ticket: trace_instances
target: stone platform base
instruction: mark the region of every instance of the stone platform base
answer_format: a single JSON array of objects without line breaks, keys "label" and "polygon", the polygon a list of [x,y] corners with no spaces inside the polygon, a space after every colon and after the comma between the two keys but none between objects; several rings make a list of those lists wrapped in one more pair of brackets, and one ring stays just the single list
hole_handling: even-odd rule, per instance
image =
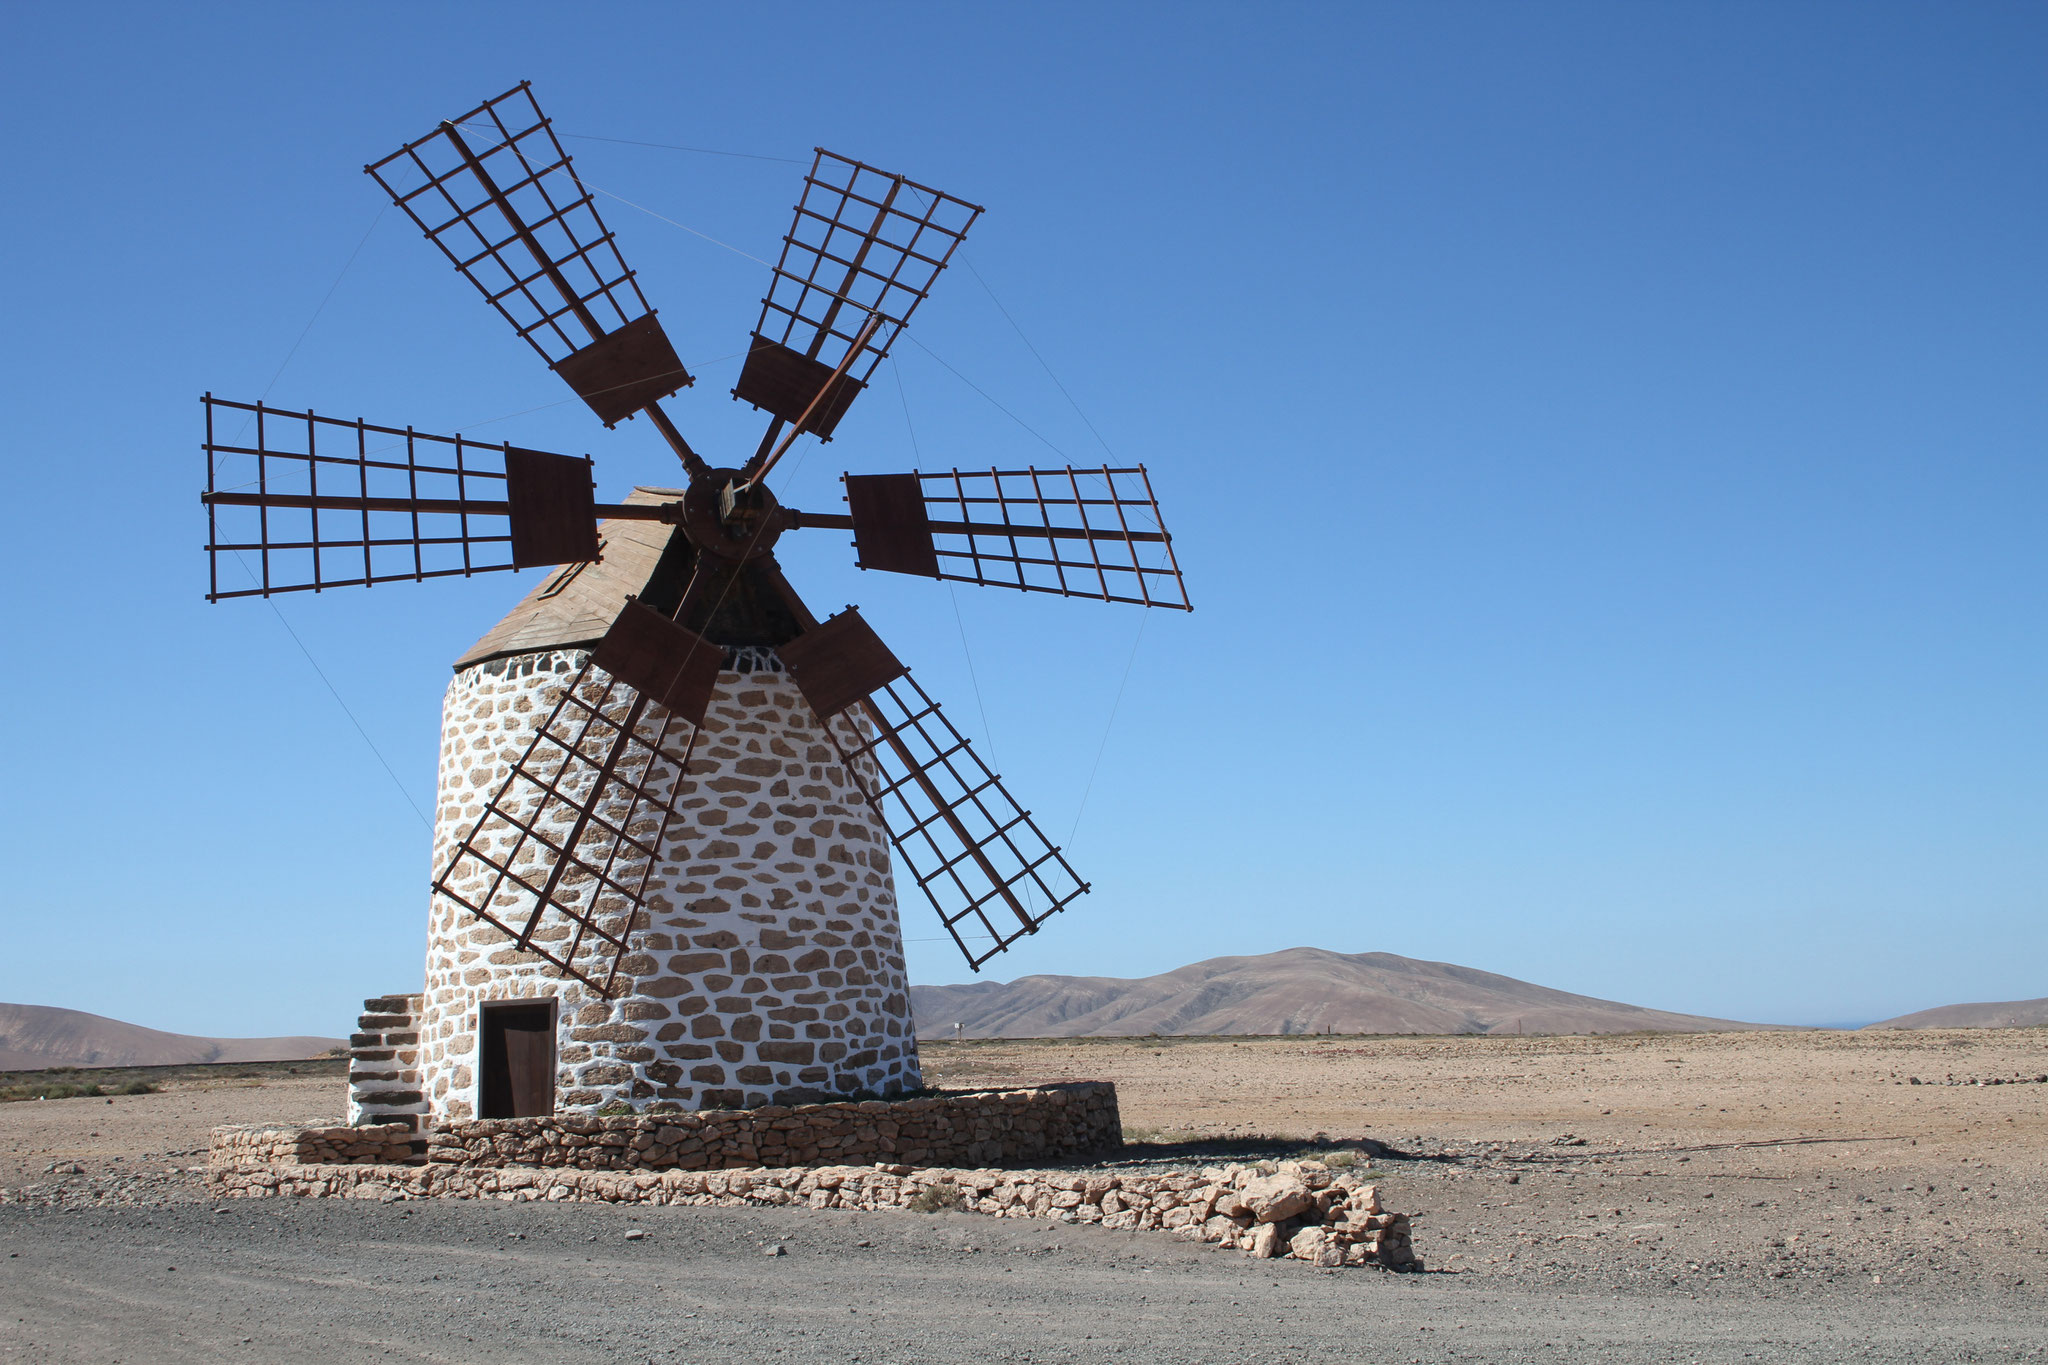
[{"label": "stone platform base", "polygon": [[1068,1161],[1118,1149],[1122,1141],[1115,1089],[1110,1082],[1070,1082],[1020,1089],[945,1093],[903,1100],[843,1102],[724,1111],[655,1112],[609,1117],[579,1114],[442,1123],[416,1135],[409,1117],[378,1124],[321,1128],[223,1127],[213,1133],[210,1162],[219,1169],[423,1161],[429,1166],[567,1168],[614,1171],[702,1170],[873,1162],[970,1166]]},{"label": "stone platform base", "polygon": [[1075,1082],[1013,1090],[951,1093],[916,1098],[606,1117],[562,1114],[548,1119],[474,1120],[437,1125],[427,1133],[427,1160],[436,1164],[537,1166],[606,1170],[706,1169],[887,1162],[921,1165],[988,1165],[1070,1160],[1121,1147],[1122,1137],[1114,1084],[1106,1082]]},{"label": "stone platform base", "polygon": [[329,1164],[240,1166],[217,1163],[208,1180],[222,1197],[337,1197],[386,1201],[428,1198],[681,1205],[754,1205],[927,1212],[952,1211],[1092,1224],[1113,1230],[1159,1231],[1260,1257],[1286,1257],[1328,1268],[1372,1265],[1417,1270],[1406,1217],[1381,1209],[1377,1188],[1309,1161],[1146,1175],[915,1167],[900,1164],[660,1172],[434,1164]]}]

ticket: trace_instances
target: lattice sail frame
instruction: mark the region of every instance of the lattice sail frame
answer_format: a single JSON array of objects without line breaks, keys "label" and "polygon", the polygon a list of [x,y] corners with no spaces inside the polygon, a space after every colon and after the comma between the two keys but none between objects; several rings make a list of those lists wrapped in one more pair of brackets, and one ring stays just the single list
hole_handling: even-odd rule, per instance
[{"label": "lattice sail frame", "polygon": [[[1145,467],[1113,468],[1106,465],[1096,468],[918,472],[942,579],[1191,611],[1184,582]],[[1013,526],[1028,534],[1005,534],[998,528]]]},{"label": "lattice sail frame", "polygon": [[437,876],[433,891],[508,934],[515,943],[608,998],[614,988],[621,961],[643,914],[648,881],[668,842],[699,730],[603,673],[586,660]]},{"label": "lattice sail frame", "polygon": [[[590,311],[600,329],[607,334],[653,311],[595,204],[525,82],[448,123],[491,140],[489,148],[469,147],[520,219],[510,220],[462,155],[446,126],[365,168],[459,270],[551,367],[591,342],[576,315],[579,304]],[[559,298],[546,269],[532,259],[520,228],[531,233],[574,297]]]},{"label": "lattice sail frame", "polygon": [[819,147],[762,305],[756,333],[835,369],[858,338],[871,312],[884,319],[846,376],[864,386],[983,209],[946,193]]},{"label": "lattice sail frame", "polygon": [[[1017,803],[930,696],[906,673],[841,714],[855,723],[824,725],[844,767],[883,821],[896,851],[974,970],[1090,890]],[[969,946],[969,936],[993,941],[981,951]]]},{"label": "lattice sail frame", "polygon": [[[209,601],[512,570],[510,518],[502,512],[421,510],[422,502],[485,503],[505,507],[505,445],[317,416],[312,413],[215,398],[206,394],[207,495],[241,493],[267,500],[257,507],[208,502]],[[409,503],[405,510],[344,510],[281,506],[279,502],[324,497]],[[222,556],[237,555],[257,586],[222,587]],[[223,439],[222,431],[233,423],[239,434]]]}]

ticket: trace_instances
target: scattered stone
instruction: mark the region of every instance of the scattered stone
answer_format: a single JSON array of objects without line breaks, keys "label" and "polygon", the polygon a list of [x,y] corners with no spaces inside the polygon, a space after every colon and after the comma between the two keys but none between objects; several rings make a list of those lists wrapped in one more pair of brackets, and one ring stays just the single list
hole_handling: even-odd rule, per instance
[{"label": "scattered stone", "polygon": [[774,1244],[764,1248],[764,1254],[773,1257],[778,1257],[786,1255],[786,1250],[784,1246],[780,1244]]},{"label": "scattered stone", "polygon": [[643,1229],[634,1228],[626,1231],[624,1235],[625,1240],[632,1241],[643,1240],[646,1235]]}]

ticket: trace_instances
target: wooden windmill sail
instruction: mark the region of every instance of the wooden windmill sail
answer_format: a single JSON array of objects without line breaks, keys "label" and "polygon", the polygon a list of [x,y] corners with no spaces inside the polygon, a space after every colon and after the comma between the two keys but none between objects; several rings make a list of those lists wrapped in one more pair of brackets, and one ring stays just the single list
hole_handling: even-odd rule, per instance
[{"label": "wooden windmill sail", "polygon": [[[434,878],[434,889],[602,995],[612,990],[676,809],[673,793],[731,650],[772,649],[968,962],[976,968],[1089,889],[855,608],[819,621],[785,579],[773,552],[782,534],[806,528],[851,529],[861,567],[992,586],[1186,609],[1185,589],[1144,468],[983,469],[845,476],[847,512],[805,512],[779,504],[765,477],[799,438],[829,440],[982,211],[954,196],[820,149],[805,180],[734,394],[770,416],[756,450],[737,465],[715,465],[692,447],[661,405],[692,381],[556,135],[524,82],[366,169],[606,426],[644,416],[684,465],[686,488],[597,505],[588,459],[206,397],[210,600],[599,561],[602,522],[662,539],[655,570],[611,617],[587,622],[588,657]],[[255,577],[246,588],[231,577],[235,558]]]}]

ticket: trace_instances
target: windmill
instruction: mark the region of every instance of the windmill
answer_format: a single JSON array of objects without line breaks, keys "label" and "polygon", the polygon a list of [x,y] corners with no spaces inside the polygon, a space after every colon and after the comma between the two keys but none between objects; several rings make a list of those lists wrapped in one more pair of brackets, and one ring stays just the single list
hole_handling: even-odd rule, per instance
[{"label": "windmill", "polygon": [[520,1113],[654,1099],[701,1107],[918,1085],[894,895],[895,864],[909,872],[974,970],[1089,889],[855,607],[819,620],[785,579],[773,552],[782,534],[813,528],[849,530],[863,569],[1186,610],[1185,589],[1144,468],[981,469],[844,476],[846,512],[806,512],[780,504],[766,479],[801,437],[828,442],[982,211],[957,197],[826,150],[815,152],[732,392],[768,418],[748,458],[717,464],[695,450],[661,404],[693,382],[550,123],[524,82],[365,169],[607,428],[644,417],[683,464],[687,484],[597,504],[589,459],[205,396],[210,600],[542,567],[554,571],[459,663],[445,708],[426,993],[419,1001],[417,1056],[390,1073],[418,1113]]}]

